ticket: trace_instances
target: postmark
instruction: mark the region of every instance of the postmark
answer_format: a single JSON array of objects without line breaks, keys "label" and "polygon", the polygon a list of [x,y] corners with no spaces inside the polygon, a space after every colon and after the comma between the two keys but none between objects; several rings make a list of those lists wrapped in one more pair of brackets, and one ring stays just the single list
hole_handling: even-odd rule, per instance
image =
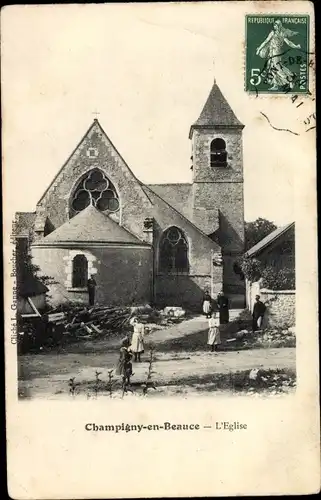
[{"label": "postmark", "polygon": [[310,19],[308,15],[270,15],[247,15],[245,35],[246,39],[245,90],[250,93],[263,94],[309,94],[309,27]]}]

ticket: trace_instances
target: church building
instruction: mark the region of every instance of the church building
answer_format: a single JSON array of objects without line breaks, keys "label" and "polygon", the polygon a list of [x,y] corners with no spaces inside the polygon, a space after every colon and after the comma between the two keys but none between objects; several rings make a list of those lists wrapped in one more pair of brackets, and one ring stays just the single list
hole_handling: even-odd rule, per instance
[{"label": "church building", "polygon": [[54,278],[55,283],[50,286],[51,302],[56,305],[66,301],[88,302],[87,280],[93,274],[96,282],[96,303],[109,305],[132,304],[178,305],[190,308],[200,304],[206,289],[215,297],[222,289],[231,299],[244,297],[244,285],[236,271],[236,260],[244,251],[244,222],[242,132],[244,127],[236,117],[216,83],[214,83],[200,116],[190,127],[191,158],[192,182],[179,184],[143,184],[137,178],[96,119],[40,199],[34,212],[16,213],[19,236],[28,238],[34,264],[40,267],[41,273]]}]

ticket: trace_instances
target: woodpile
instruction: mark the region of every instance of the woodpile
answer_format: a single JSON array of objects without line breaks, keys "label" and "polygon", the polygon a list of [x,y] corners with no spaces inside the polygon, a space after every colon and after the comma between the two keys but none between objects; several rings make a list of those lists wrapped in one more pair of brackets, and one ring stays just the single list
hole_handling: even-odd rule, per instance
[{"label": "woodpile", "polygon": [[64,308],[61,307],[48,313],[47,318],[48,323],[58,324],[63,326],[65,334],[72,334],[78,336],[94,336],[92,337],[103,336],[112,332],[121,332],[128,324],[132,313],[130,307],[103,307],[99,306],[93,307],[76,306],[72,305]]}]

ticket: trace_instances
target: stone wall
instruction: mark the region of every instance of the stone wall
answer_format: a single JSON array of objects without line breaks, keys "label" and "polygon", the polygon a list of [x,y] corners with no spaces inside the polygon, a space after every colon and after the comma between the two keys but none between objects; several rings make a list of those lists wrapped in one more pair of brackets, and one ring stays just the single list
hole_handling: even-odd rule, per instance
[{"label": "stone wall", "polygon": [[277,327],[282,328],[288,326],[295,326],[295,290],[291,290],[273,291],[265,289],[261,289],[260,293],[261,299],[267,306],[267,310],[264,319],[264,327]]},{"label": "stone wall", "polygon": [[180,306],[200,310],[205,289],[215,298],[222,287],[222,267],[214,267],[206,274],[199,275],[195,274],[162,275],[158,274],[155,281],[156,303],[160,306]]},{"label": "stone wall", "polygon": [[[194,130],[192,139],[193,155],[193,219],[203,231],[209,234],[209,221],[213,221],[212,225],[216,240],[221,246],[224,259],[224,288],[227,293],[244,294],[244,283],[240,282],[239,276],[234,273],[233,266],[237,258],[243,254],[244,248],[244,208],[243,173],[242,130],[223,128],[219,130],[210,129]],[[227,166],[212,168],[210,164],[210,147],[211,141],[216,138],[221,138],[226,142],[227,158]],[[204,211],[208,211],[208,217],[199,215]]]},{"label": "stone wall", "polygon": [[295,324],[296,297],[295,290],[280,290],[276,291],[260,288],[260,282],[256,282],[251,285],[247,282],[247,306],[252,312],[255,300],[255,295],[260,294],[260,299],[267,307],[267,309],[264,317],[263,328],[273,327],[282,328],[288,326],[294,326]]},{"label": "stone wall", "polygon": [[52,304],[57,304],[69,301],[75,301],[88,304],[88,295],[86,287],[81,289],[73,289],[71,279],[72,259],[77,254],[85,254],[88,261],[88,276],[94,273],[97,284],[96,299],[99,304],[112,305],[122,305],[150,303],[152,296],[152,251],[147,248],[112,248],[82,248],[74,249],[51,247],[42,247],[32,246],[33,262],[41,267],[42,272],[54,278],[57,283],[49,286],[49,294]]},{"label": "stone wall", "polygon": [[198,308],[201,312],[202,301],[205,289],[211,291],[211,279],[210,275],[206,276],[171,275],[157,276],[156,287],[157,304],[162,307],[167,306],[180,306],[190,308]]},{"label": "stone wall", "polygon": [[[193,152],[193,182],[243,182],[243,166],[242,143],[242,131],[228,128],[217,130],[211,129],[193,130],[192,144]],[[227,167],[210,168],[210,146],[212,139],[221,138],[226,142],[227,160]]]},{"label": "stone wall", "polygon": [[[146,211],[151,208],[151,203],[134,175],[118,152],[102,130],[98,122],[94,122],[87,134],[60,171],[37,205],[36,223],[39,238],[41,235],[41,228],[44,229],[47,217],[52,229],[57,228],[69,219],[70,201],[82,175],[95,168],[99,168],[108,177],[115,187],[119,197],[120,205],[118,216],[121,224],[139,237],[144,239],[143,226],[143,221],[146,216]],[[89,153],[92,149],[96,152],[93,157]]]}]

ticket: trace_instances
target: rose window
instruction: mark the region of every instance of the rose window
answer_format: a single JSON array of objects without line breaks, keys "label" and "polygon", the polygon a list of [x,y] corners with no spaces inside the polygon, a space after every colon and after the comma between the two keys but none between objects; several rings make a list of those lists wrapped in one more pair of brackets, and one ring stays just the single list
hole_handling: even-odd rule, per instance
[{"label": "rose window", "polygon": [[119,208],[119,199],[115,188],[109,179],[100,170],[96,169],[89,172],[80,182],[77,187],[71,202],[72,214],[70,215],[74,215],[85,209],[87,206],[92,205],[102,212],[116,212]]}]

